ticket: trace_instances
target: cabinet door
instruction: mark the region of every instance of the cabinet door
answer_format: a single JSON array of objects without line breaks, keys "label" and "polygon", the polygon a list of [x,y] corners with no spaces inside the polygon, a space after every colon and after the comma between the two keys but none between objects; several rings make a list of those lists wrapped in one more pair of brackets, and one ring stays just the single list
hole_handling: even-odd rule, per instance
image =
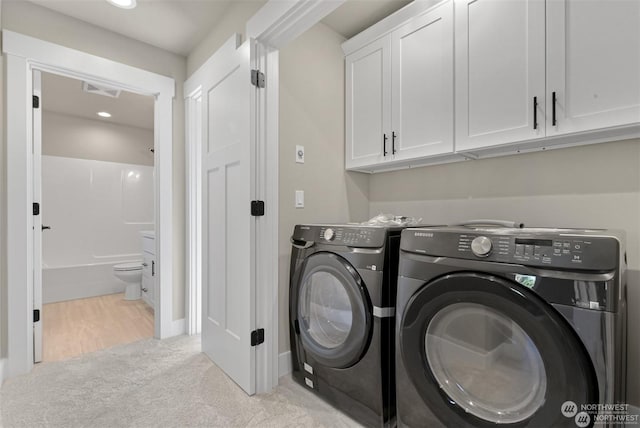
[{"label": "cabinet door", "polygon": [[153,254],[151,254],[145,251],[143,255],[142,296],[144,301],[148,304],[153,308],[154,307],[155,287],[155,274],[154,258]]},{"label": "cabinet door", "polygon": [[[544,112],[545,76],[545,0],[455,0],[455,11],[456,127],[456,151],[463,151],[544,137],[545,133]],[[536,100],[538,108],[533,108]]]},{"label": "cabinet door", "polygon": [[391,156],[390,121],[390,94],[391,90],[390,79],[391,73],[390,50],[390,35],[374,42],[346,57],[346,169],[373,165],[382,162]]},{"label": "cabinet door", "polygon": [[[623,125],[640,122],[640,1],[634,0],[587,1],[581,0],[548,0],[547,8],[547,135],[562,134]],[[553,93],[555,93],[555,125],[553,121]]]},{"label": "cabinet door", "polygon": [[449,1],[424,15],[418,17],[392,33],[392,152],[395,161],[424,157],[453,152],[453,2]]}]

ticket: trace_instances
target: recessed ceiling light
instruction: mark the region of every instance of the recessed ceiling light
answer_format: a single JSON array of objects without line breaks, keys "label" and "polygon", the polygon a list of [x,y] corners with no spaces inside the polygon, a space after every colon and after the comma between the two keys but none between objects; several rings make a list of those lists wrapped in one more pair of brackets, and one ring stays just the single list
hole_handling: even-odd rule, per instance
[{"label": "recessed ceiling light", "polygon": [[136,7],[136,0],[107,0],[107,1],[116,6],[125,9],[132,9]]},{"label": "recessed ceiling light", "polygon": [[111,117],[111,114],[107,112],[98,112],[97,115],[104,118],[108,118]]}]

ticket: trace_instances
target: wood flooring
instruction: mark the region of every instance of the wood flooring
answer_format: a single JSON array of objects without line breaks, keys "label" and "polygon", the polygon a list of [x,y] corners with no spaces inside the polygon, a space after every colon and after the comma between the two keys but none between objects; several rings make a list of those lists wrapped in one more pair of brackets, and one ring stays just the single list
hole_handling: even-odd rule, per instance
[{"label": "wood flooring", "polygon": [[83,299],[53,303],[43,305],[42,315],[43,329],[43,361],[58,361],[117,345],[129,343],[153,336],[154,324],[153,310],[142,299],[131,301],[124,300],[124,293],[115,294]]}]

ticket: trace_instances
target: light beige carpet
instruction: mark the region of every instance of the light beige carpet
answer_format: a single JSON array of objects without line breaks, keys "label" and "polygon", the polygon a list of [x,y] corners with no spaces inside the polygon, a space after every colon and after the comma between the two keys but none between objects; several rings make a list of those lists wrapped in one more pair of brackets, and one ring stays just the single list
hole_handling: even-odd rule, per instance
[{"label": "light beige carpet", "polygon": [[7,380],[0,390],[1,426],[8,428],[19,427],[103,427],[107,428],[128,427],[359,427],[357,423],[292,381],[290,377],[280,378],[280,384],[272,393],[249,397],[201,352],[199,337],[181,336],[161,341],[150,339],[100,351],[62,362],[51,362],[37,365],[31,374]]}]

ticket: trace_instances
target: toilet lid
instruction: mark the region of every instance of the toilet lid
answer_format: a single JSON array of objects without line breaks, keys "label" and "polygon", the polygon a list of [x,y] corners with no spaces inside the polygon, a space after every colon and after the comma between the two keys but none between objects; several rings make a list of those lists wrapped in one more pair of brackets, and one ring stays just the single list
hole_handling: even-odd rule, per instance
[{"label": "toilet lid", "polygon": [[141,270],[142,266],[141,262],[134,262],[130,263],[125,263],[119,264],[114,266],[114,270],[117,271],[128,271]]}]

